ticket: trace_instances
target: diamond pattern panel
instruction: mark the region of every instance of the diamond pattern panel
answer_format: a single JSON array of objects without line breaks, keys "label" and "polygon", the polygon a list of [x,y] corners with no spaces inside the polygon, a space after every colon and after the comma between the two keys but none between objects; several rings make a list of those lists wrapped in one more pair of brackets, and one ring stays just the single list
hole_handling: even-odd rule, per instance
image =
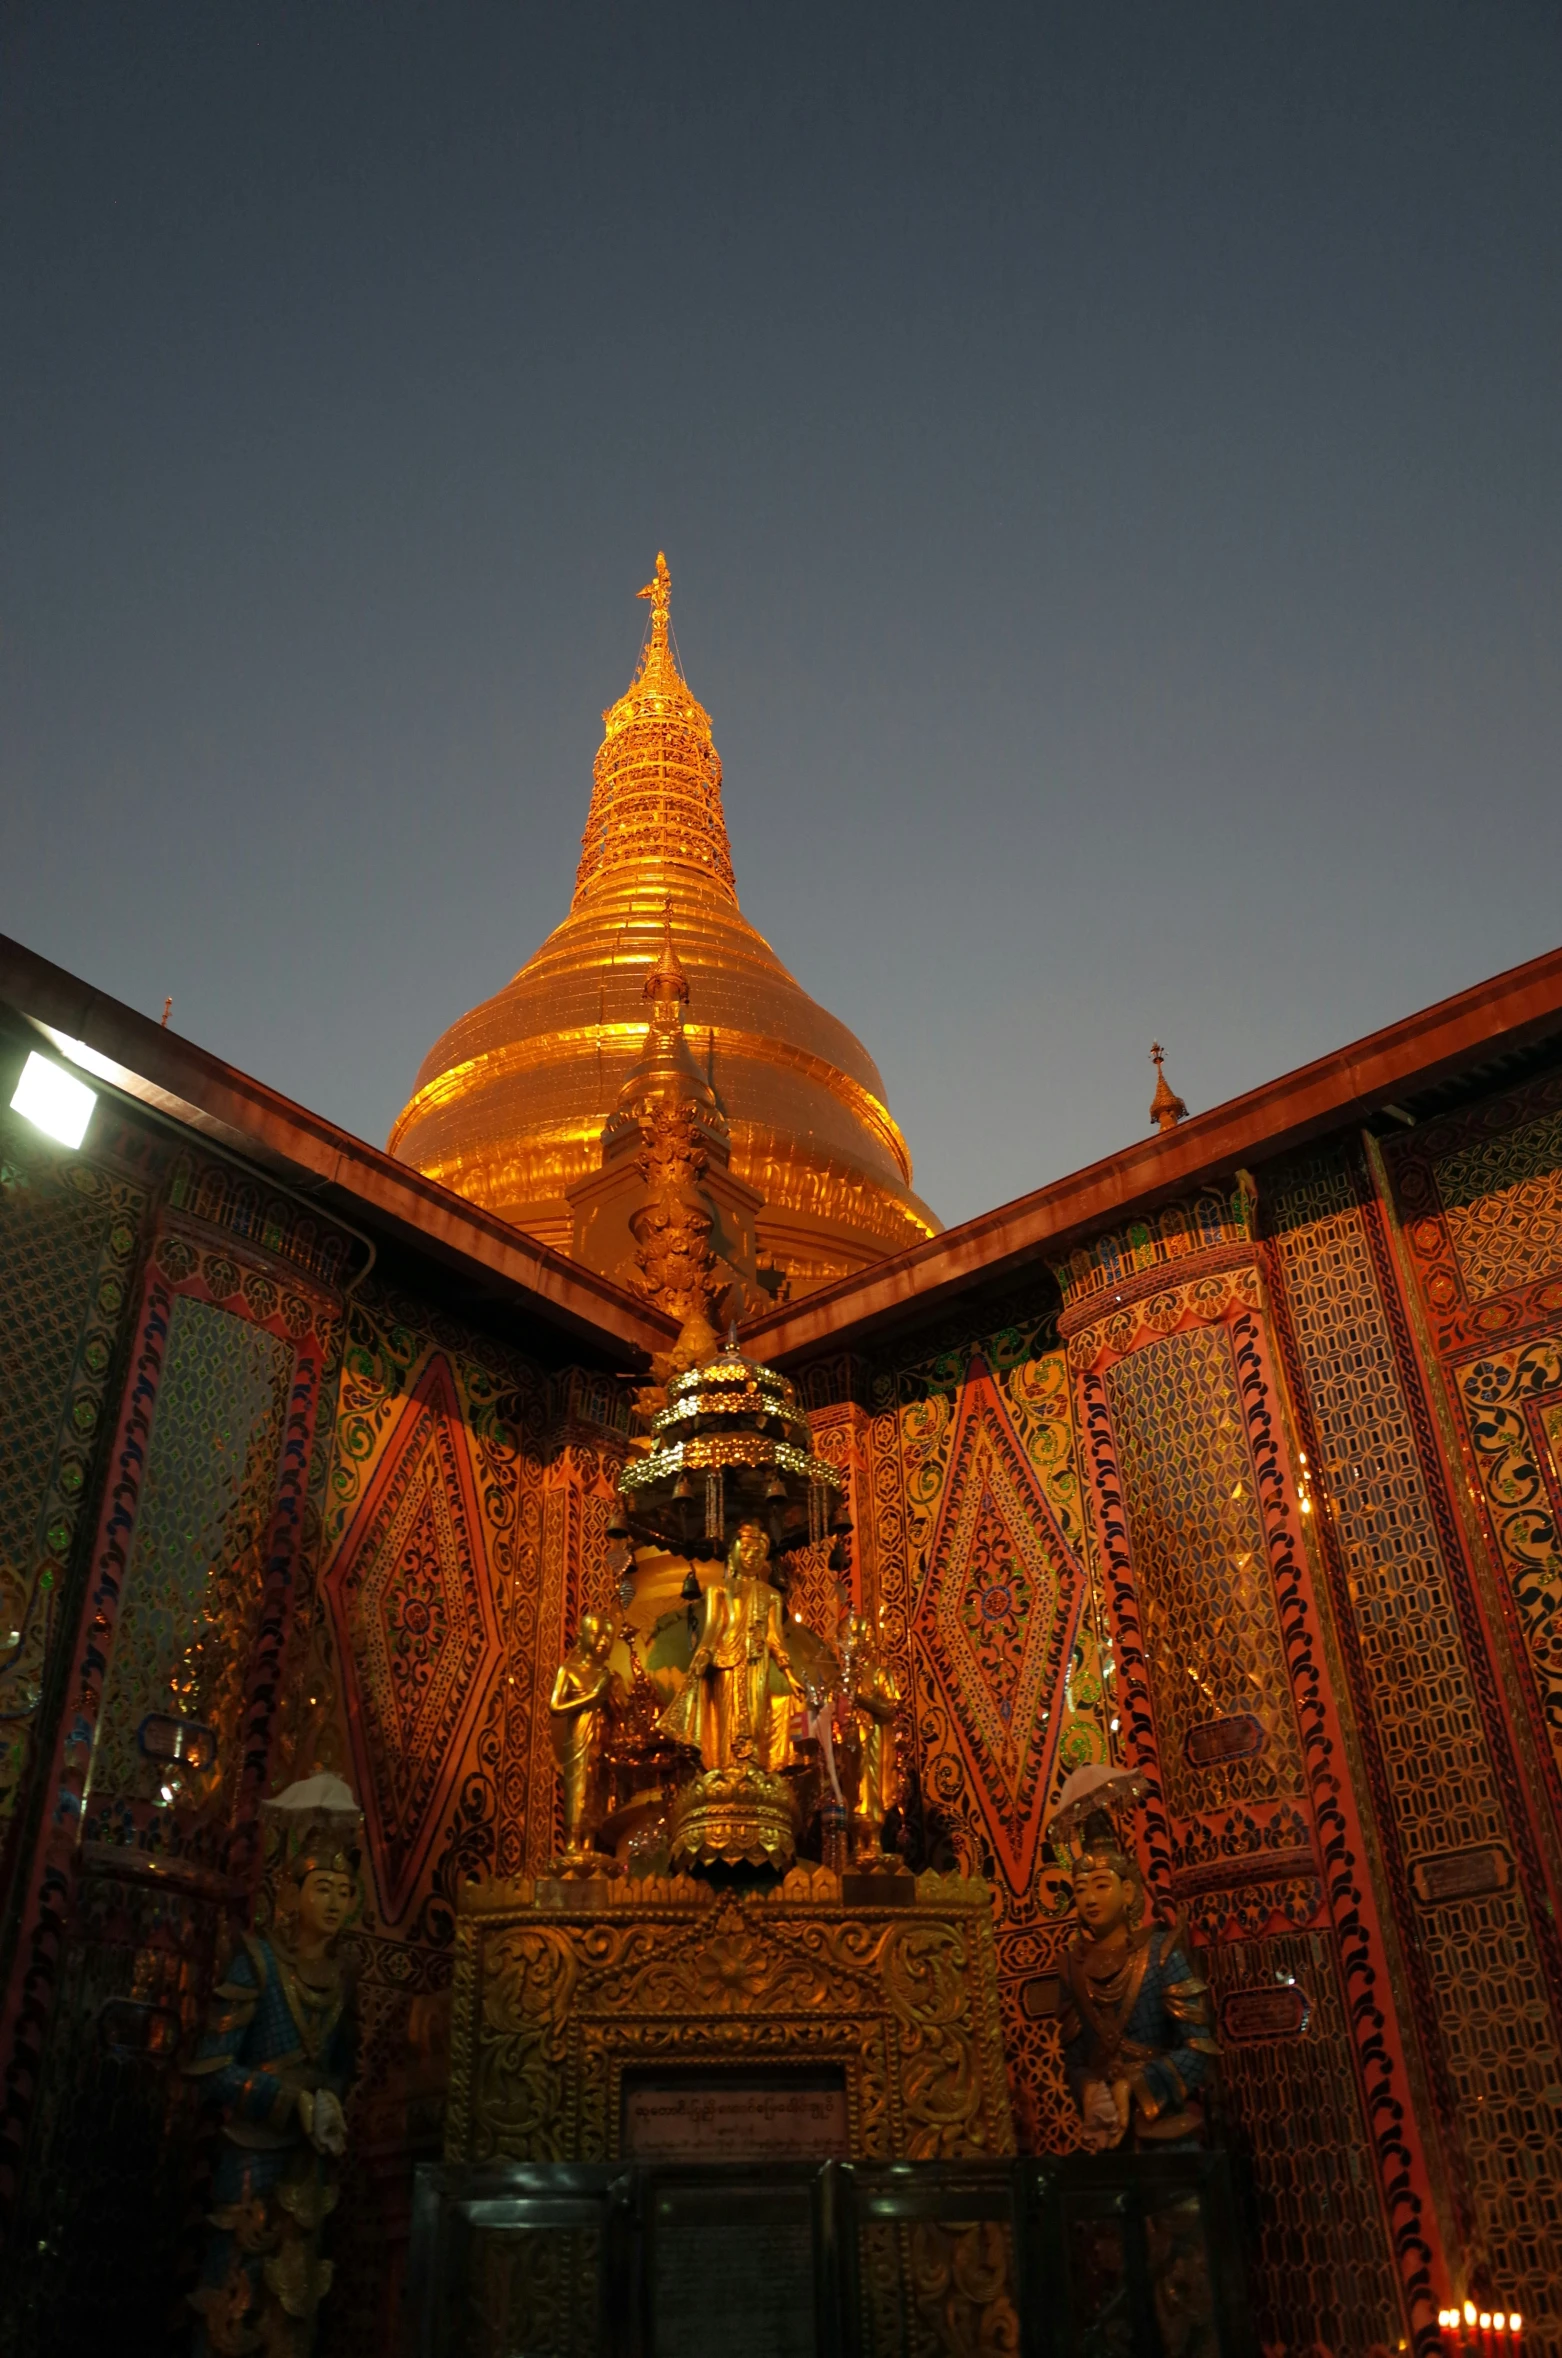
[{"label": "diamond pattern panel", "polygon": [[1083,1580],[984,1365],[976,1362],[964,1391],[940,1518],[914,1624],[967,1763],[1004,1876],[1016,1892],[1026,1889],[1032,1876],[1058,1731],[1055,1709],[1079,1614]]},{"label": "diamond pattern panel", "polygon": [[[1105,1379],[1117,1438],[1162,1772],[1169,1808],[1184,1822],[1202,1812],[1301,1795],[1304,1783],[1275,1602],[1229,1331],[1222,1325],[1187,1329],[1136,1350],[1110,1367]],[[1264,1730],[1263,1750],[1245,1758],[1192,1765],[1184,1747],[1192,1728],[1239,1713],[1250,1713]]]},{"label": "diamond pattern panel", "polygon": [[328,1579],[328,1592],[346,1672],[349,1710],[376,1864],[386,1880],[385,1906],[393,1921],[404,1912],[498,1661],[499,1638],[462,1408],[449,1362],[436,1353],[412,1392]]},{"label": "diamond pattern panel", "polygon": [[1440,1159],[1435,1166],[1438,1191],[1467,1292],[1474,1301],[1524,1286],[1562,1267],[1562,1114],[1553,1113],[1526,1125],[1472,1143]]}]

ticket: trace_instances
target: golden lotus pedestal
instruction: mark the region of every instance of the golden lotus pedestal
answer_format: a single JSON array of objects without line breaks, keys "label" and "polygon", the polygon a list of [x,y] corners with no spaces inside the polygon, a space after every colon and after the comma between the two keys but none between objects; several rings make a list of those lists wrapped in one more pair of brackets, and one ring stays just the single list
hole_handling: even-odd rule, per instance
[{"label": "golden lotus pedestal", "polygon": [[691,1876],[473,1885],[463,1893],[457,1931],[446,2152],[450,2163],[661,2161],[925,2160],[1013,2154],[1014,2143],[1000,2033],[990,1891],[981,1881],[899,1873],[844,1879],[826,1870],[801,1867],[763,1889],[716,1888]]},{"label": "golden lotus pedestal", "polygon": [[789,1869],[795,1856],[795,1813],[792,1797],[784,1781],[750,1762],[702,1772],[679,1796],[672,1813],[671,1858],[674,1868],[718,1865]]}]

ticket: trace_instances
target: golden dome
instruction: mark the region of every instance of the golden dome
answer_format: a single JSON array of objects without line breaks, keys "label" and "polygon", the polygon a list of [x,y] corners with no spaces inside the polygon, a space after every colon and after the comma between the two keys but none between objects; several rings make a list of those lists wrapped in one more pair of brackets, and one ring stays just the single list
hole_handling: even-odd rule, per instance
[{"label": "golden dome", "polygon": [[638,594],[652,602],[651,635],[630,688],[607,712],[570,914],[504,989],[455,1023],[428,1054],[387,1145],[398,1157],[557,1248],[568,1250],[573,1227],[566,1191],[599,1167],[601,1133],[646,1045],[645,972],[663,956],[669,902],[686,984],[688,1039],[731,1127],[731,1171],[763,1199],[757,1222],[761,1258],[784,1271],[799,1292],[935,1234],[941,1225],[911,1189],[911,1162],[873,1061],[849,1030],[809,998],[740,911],[721,801],[721,767],[708,717],[683,679],[669,636],[670,573],[659,554],[655,581]]}]

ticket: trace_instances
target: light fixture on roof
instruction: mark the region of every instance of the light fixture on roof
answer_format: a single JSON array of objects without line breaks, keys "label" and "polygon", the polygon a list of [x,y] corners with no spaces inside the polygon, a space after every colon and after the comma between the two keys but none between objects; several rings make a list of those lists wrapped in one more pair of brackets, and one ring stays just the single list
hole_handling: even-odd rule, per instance
[{"label": "light fixture on roof", "polygon": [[47,1136],[70,1149],[80,1147],[97,1099],[95,1092],[51,1060],[33,1051],[28,1057],[10,1102],[12,1109],[22,1114]]}]

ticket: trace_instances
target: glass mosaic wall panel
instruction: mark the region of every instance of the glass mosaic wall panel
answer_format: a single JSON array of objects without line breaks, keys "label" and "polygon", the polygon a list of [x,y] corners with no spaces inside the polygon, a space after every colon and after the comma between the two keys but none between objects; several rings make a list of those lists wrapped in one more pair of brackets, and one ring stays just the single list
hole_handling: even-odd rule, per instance
[{"label": "glass mosaic wall panel", "polygon": [[52,1152],[10,1114],[0,1113],[0,1500],[0,1822],[10,1814],[21,1784],[57,1621],[68,1556],[88,1492],[146,1191],[85,1160]]},{"label": "glass mosaic wall panel", "polygon": [[104,1796],[157,1800],[168,1777],[163,1764],[143,1753],[138,1735],[148,1715],[167,1714],[214,1729],[219,1745],[213,1785],[197,1798],[216,1811],[233,1769],[244,1676],[262,1588],[264,1550],[287,1408],[293,1354],[285,1343],[248,1321],[188,1295],[174,1301],[147,1465],[91,1776],[89,1816],[97,1816]]}]

